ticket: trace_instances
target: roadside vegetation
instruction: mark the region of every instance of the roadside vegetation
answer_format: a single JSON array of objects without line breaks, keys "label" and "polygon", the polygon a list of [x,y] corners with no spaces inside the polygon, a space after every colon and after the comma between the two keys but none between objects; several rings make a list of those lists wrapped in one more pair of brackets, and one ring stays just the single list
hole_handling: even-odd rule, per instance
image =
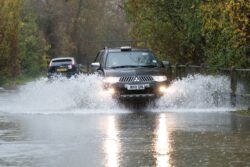
[{"label": "roadside vegetation", "polygon": [[156,51],[161,58],[171,60],[172,63],[179,63],[184,64],[188,63],[197,64],[206,63],[211,65],[229,67],[233,66],[242,67],[250,67],[250,25],[249,21],[250,15],[250,0],[228,0],[210,1],[188,0],[183,1],[177,0],[136,0],[138,1],[128,0],[125,3],[125,7],[129,22],[131,25],[131,29],[130,33],[133,38],[140,38],[147,39],[151,48]]},{"label": "roadside vegetation", "polygon": [[250,106],[248,109],[244,110],[240,110],[233,112],[235,113],[247,116],[250,116]]},{"label": "roadside vegetation", "polygon": [[171,63],[180,63],[184,64],[188,63],[197,64],[205,63],[215,66],[220,66],[229,67],[234,66],[244,68],[250,67],[250,25],[249,21],[250,15],[250,0],[197,1],[199,0],[187,0],[183,1],[175,0],[100,0],[7,0],[2,0],[0,3],[0,85],[13,82],[14,83],[19,78],[30,78],[39,76],[45,73],[47,68],[48,62],[51,58],[62,56],[73,56],[82,64],[87,64],[92,61],[98,49],[103,46],[97,42],[100,41],[135,39],[147,40],[148,46],[154,50],[159,58],[166,60],[170,60]]},{"label": "roadside vegetation", "polygon": [[[117,1],[109,0],[28,0],[1,0],[0,3],[0,85],[15,83],[19,80],[26,81],[26,78],[31,78],[39,76],[46,73],[49,60],[54,57],[73,56],[82,64],[86,64],[93,59],[96,53],[95,48],[87,41],[98,41],[115,39],[120,40],[128,38],[127,29],[127,25],[124,13],[119,6]],[[92,51],[91,54],[87,52]]]},{"label": "roadside vegetation", "polygon": [[17,85],[24,84],[28,82],[34,81],[34,80],[44,76],[46,75],[44,74],[34,76],[26,75],[23,74],[16,77],[17,78],[5,80],[4,84],[3,85],[3,86],[9,88],[7,87],[12,87]]}]

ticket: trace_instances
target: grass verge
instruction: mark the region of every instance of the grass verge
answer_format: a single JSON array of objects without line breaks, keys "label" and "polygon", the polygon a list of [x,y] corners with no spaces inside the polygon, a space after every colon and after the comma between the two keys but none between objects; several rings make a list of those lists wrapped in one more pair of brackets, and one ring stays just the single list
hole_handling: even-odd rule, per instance
[{"label": "grass verge", "polygon": [[242,110],[234,111],[234,113],[246,116],[250,116],[250,106],[248,109],[244,110]]},{"label": "grass verge", "polygon": [[24,84],[28,82],[32,81],[41,77],[45,75],[31,76],[25,75],[21,75],[13,79],[8,79],[4,80],[4,82],[0,86],[5,87],[12,87],[18,85]]}]

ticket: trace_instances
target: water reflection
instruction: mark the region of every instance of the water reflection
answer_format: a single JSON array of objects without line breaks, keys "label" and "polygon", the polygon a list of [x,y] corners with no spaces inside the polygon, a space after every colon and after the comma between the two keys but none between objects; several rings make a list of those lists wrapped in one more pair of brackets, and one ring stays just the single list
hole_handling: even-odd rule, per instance
[{"label": "water reflection", "polygon": [[106,167],[116,167],[120,166],[120,160],[119,156],[121,151],[120,146],[120,142],[118,130],[117,124],[116,120],[114,116],[110,116],[107,121],[106,136],[104,144],[105,156],[106,159],[105,160],[106,163],[105,164]]},{"label": "water reflection", "polygon": [[158,119],[156,132],[155,133],[154,149],[156,153],[156,166],[159,167],[167,167],[171,166],[170,163],[170,150],[171,144],[170,146],[169,132],[170,134],[169,129],[166,118],[164,114],[160,114]]}]

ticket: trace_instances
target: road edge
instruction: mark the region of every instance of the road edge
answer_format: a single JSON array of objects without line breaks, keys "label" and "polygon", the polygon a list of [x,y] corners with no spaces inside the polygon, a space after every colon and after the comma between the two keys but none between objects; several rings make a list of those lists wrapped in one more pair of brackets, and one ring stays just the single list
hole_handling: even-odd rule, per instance
[{"label": "road edge", "polygon": [[247,109],[243,110],[239,110],[233,111],[233,113],[238,114],[242,116],[245,116],[250,117],[250,107]]}]

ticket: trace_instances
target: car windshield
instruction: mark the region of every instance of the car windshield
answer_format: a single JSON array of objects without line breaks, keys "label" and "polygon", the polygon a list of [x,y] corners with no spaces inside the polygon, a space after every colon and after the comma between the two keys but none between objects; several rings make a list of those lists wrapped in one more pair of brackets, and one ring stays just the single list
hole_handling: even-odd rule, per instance
[{"label": "car windshield", "polygon": [[60,60],[52,60],[52,64],[50,65],[54,66],[67,65],[71,65],[72,64],[72,60],[70,59],[64,59]]},{"label": "car windshield", "polygon": [[110,52],[107,57],[106,66],[106,67],[110,68],[114,68],[131,67],[156,67],[158,66],[158,62],[155,58],[153,54],[151,52],[135,51],[129,51],[127,52]]}]

